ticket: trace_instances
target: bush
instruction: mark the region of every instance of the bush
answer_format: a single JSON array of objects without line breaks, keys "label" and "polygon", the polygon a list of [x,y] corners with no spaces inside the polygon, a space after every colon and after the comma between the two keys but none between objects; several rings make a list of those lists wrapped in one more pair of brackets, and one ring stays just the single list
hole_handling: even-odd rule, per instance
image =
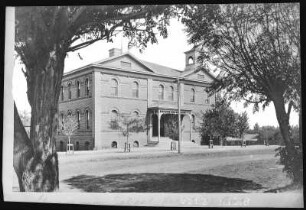
[{"label": "bush", "polygon": [[280,147],[275,150],[276,151],[276,155],[274,156],[280,156],[279,164],[284,165],[284,167],[283,171],[286,172],[287,176],[294,181],[293,182],[293,183],[298,184],[303,184],[303,159],[302,150],[300,149],[295,149],[296,151],[294,156],[290,157],[288,151],[287,147]]}]

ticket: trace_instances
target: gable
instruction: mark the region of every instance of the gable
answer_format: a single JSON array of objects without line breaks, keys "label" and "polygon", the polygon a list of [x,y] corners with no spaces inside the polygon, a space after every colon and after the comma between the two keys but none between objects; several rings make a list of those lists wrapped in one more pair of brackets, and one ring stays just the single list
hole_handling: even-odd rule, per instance
[{"label": "gable", "polygon": [[184,77],[191,80],[195,80],[205,82],[209,82],[207,83],[213,82],[213,78],[207,73],[202,70],[198,70],[200,71],[196,71],[189,74]]},{"label": "gable", "polygon": [[129,70],[133,71],[144,72],[148,73],[149,72],[153,72],[153,71],[136,59],[128,54],[126,54],[112,58],[110,58],[97,64],[107,67],[124,69],[125,70]]}]

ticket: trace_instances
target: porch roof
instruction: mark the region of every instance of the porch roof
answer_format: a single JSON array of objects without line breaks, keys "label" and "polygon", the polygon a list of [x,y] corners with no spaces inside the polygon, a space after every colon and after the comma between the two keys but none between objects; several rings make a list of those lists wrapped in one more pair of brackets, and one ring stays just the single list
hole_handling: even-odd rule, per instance
[{"label": "porch roof", "polygon": [[[150,111],[153,111],[155,113],[159,111],[164,114],[178,114],[178,110],[177,108],[167,107],[153,106],[155,107],[148,107],[149,112]],[[191,110],[189,109],[181,109],[181,114],[191,114]]]}]

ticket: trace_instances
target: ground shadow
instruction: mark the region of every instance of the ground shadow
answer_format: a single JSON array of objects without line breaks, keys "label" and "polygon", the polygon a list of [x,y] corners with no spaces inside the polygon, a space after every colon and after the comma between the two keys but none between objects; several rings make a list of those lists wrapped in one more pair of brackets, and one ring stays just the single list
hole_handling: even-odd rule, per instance
[{"label": "ground shadow", "polygon": [[235,178],[230,178],[218,176],[201,174],[183,174],[161,173],[137,173],[135,174],[112,174],[99,177],[95,176],[81,175],[73,177],[64,181],[65,182],[75,188],[81,189],[86,192],[174,192],[193,192],[224,193],[228,192],[235,193],[240,193],[254,191],[262,189],[262,186],[250,180]]}]

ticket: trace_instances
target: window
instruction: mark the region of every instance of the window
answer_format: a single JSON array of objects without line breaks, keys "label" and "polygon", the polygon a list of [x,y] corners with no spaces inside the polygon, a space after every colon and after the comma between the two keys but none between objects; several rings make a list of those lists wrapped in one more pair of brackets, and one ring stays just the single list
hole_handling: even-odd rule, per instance
[{"label": "window", "polygon": [[71,83],[69,83],[68,86],[68,99],[71,99]]},{"label": "window", "polygon": [[61,99],[63,102],[64,98],[64,89],[62,85],[61,87]]},{"label": "window", "polygon": [[70,115],[71,117],[72,113],[69,109],[68,114],[69,117]]},{"label": "window", "polygon": [[90,144],[87,140],[85,143],[85,150],[89,150],[89,146]]},{"label": "window", "polygon": [[80,83],[81,82],[77,81],[77,96],[79,99],[80,95]]},{"label": "window", "polygon": [[206,104],[210,104],[210,99],[208,97],[205,101]]},{"label": "window", "polygon": [[85,95],[88,96],[89,94],[89,80],[90,79],[86,78],[85,83]]},{"label": "window", "polygon": [[126,68],[131,68],[131,63],[129,62],[121,61],[121,67]]},{"label": "window", "polygon": [[174,89],[171,85],[170,87],[170,91],[169,100],[172,101],[174,100]]},{"label": "window", "polygon": [[79,142],[77,140],[76,145],[76,149],[74,150],[79,150]]},{"label": "window", "polygon": [[118,84],[117,80],[113,79],[111,81],[111,95],[114,96],[118,96]]},{"label": "window", "polygon": [[78,129],[80,129],[80,113],[81,112],[77,111],[77,117]]},{"label": "window", "polygon": [[111,120],[116,120],[118,117],[118,112],[116,110],[112,110],[111,113]]},{"label": "window", "polygon": [[194,60],[192,56],[191,55],[188,59],[188,64],[191,65],[189,64],[194,64]]},{"label": "window", "polygon": [[133,117],[139,117],[139,113],[136,111],[135,110],[132,114]]},{"label": "window", "polygon": [[191,97],[190,101],[193,102],[195,102],[195,91],[192,87],[191,92]]},{"label": "window", "polygon": [[64,142],[62,141],[60,141],[60,151],[64,151]]},{"label": "window", "polygon": [[86,119],[86,128],[89,129],[89,110],[86,110],[85,113],[86,117],[85,115]]},{"label": "window", "polygon": [[192,114],[192,125],[194,128],[195,124],[195,116],[196,115]]},{"label": "window", "polygon": [[64,130],[64,115],[65,114],[61,113],[61,118],[62,126],[62,130]]},{"label": "window", "polygon": [[197,75],[197,78],[203,80],[204,79],[204,75]]},{"label": "window", "polygon": [[159,86],[158,95],[158,99],[160,100],[164,100],[164,86],[162,85]]},{"label": "window", "polygon": [[132,87],[132,95],[134,98],[138,98],[139,96],[139,84],[137,82],[133,82]]}]

